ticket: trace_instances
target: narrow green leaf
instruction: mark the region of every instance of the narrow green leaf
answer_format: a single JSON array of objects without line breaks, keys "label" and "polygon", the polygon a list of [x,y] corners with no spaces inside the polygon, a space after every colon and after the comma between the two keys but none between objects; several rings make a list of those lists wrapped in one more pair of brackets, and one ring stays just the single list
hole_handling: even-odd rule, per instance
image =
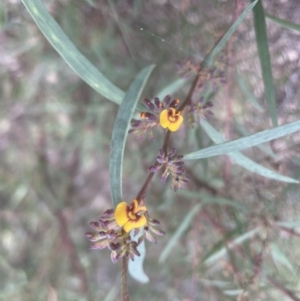
[{"label": "narrow green leaf", "polygon": [[10,210],[13,211],[17,208],[24,199],[28,193],[29,190],[27,185],[23,184],[21,184],[17,186],[16,189],[11,197],[10,202]]},{"label": "narrow green leaf", "polygon": [[223,290],[223,292],[225,295],[232,296],[237,296],[244,292],[244,290],[242,289],[233,289],[231,290]]},{"label": "narrow green leaf", "polygon": [[271,246],[271,252],[274,262],[278,269],[280,264],[284,266],[288,269],[294,274],[295,272],[295,270],[289,259],[287,257],[279,248],[278,246],[273,243]]},{"label": "narrow green leaf", "polygon": [[265,14],[266,18],[275,23],[284,27],[288,29],[295,30],[300,32],[300,24],[296,24],[286,20],[282,19],[279,18],[268,14]]},{"label": "narrow green leaf", "polygon": [[280,226],[291,229],[295,228],[300,227],[300,220],[296,221],[288,221],[276,222],[277,225]]},{"label": "narrow green leaf", "polygon": [[263,81],[265,89],[265,93],[268,105],[269,111],[273,126],[278,126],[277,117],[276,105],[275,92],[273,82],[273,78],[272,74],[270,54],[269,55],[268,39],[266,30],[266,26],[264,10],[262,4],[262,0],[257,2],[257,5],[253,8],[254,21],[254,25],[256,37],[256,41],[258,50],[258,54],[260,62],[262,74]]},{"label": "narrow green leaf", "polygon": [[241,75],[241,74],[236,73],[235,76],[236,79],[238,83],[240,88],[243,93],[247,98],[250,103],[251,101],[251,103],[255,109],[256,109],[260,112],[263,112],[263,108],[262,107],[259,103],[255,96],[253,94],[249,89],[245,81]]},{"label": "narrow green leaf", "polygon": [[212,258],[217,254],[224,249],[224,242],[227,241],[231,240],[232,238],[238,234],[239,234],[239,228],[236,228],[226,233],[220,240],[215,243],[207,253],[203,256],[202,263],[205,262],[211,258]]},{"label": "narrow green leaf", "polygon": [[136,57],[136,52],[132,42],[128,33],[125,25],[122,21],[122,20],[118,14],[113,1],[109,0],[108,1],[109,5],[112,13],[112,15],[118,25],[123,37],[123,39],[130,54],[131,58],[135,59]]},{"label": "narrow green leaf", "polygon": [[[146,283],[149,282],[149,278],[145,273],[143,267],[144,260],[146,255],[145,241],[144,241],[140,244],[139,244],[137,248],[140,253],[140,256],[135,256],[135,257],[134,261],[130,260],[129,259],[128,266],[128,271],[131,276],[137,281],[142,283]],[[143,231],[139,230],[141,231],[135,237],[131,232],[131,237],[133,241],[138,241],[139,237],[143,235]]]},{"label": "narrow green leaf", "polygon": [[46,9],[45,5],[39,0],[21,0],[46,38],[52,45],[70,67],[89,85],[106,98],[120,105],[125,93],[112,83],[87,60],[78,50],[62,30]]},{"label": "narrow green leaf", "polygon": [[256,173],[264,177],[283,182],[290,183],[294,183],[298,184],[300,182],[295,179],[285,176],[284,176],[269,169],[268,169],[261,165],[256,163],[240,153],[230,153],[230,157],[235,161],[235,163],[248,170],[254,173]]},{"label": "narrow green leaf", "polygon": [[[258,148],[267,155],[274,159],[277,159],[278,157],[278,155],[276,155],[268,144],[264,143],[264,144],[257,145],[257,149]],[[244,136],[249,136],[250,134],[248,130],[242,125],[236,121],[234,121],[234,124],[237,130]]]},{"label": "narrow green leaf", "polygon": [[202,205],[198,204],[197,205],[193,207],[191,211],[187,214],[185,218],[181,223],[171,238],[162,252],[159,258],[159,263],[163,263],[170,254],[171,253],[173,248],[177,243],[180,238],[183,234],[188,228],[192,220],[198,211],[200,210],[201,206]]},{"label": "narrow green leaf", "polygon": [[[219,261],[219,260],[227,255],[227,250],[225,246],[222,247],[222,248],[217,251],[218,252],[213,253],[202,262],[206,265],[208,265],[215,263],[213,262]],[[240,244],[254,236],[260,229],[260,227],[259,227],[245,233],[242,235],[241,235],[232,241],[231,240],[230,245],[235,245],[235,246]]]},{"label": "narrow green leaf", "polygon": [[190,199],[195,200],[200,202],[202,206],[208,205],[212,205],[229,206],[235,207],[240,210],[247,210],[247,207],[246,207],[240,203],[238,201],[225,198],[211,195],[201,191],[182,190],[176,193]]},{"label": "narrow green leaf", "polygon": [[[284,125],[263,131],[249,136],[226,142],[216,145],[194,152],[184,155],[184,160],[192,160],[216,156],[230,153],[231,152],[243,150],[275,139],[300,131],[300,121],[296,121]],[[206,125],[206,121],[204,121],[204,128]]]},{"label": "narrow green leaf", "polygon": [[141,70],[131,85],[122,102],[119,108],[117,116],[115,121],[112,135],[110,160],[109,162],[110,172],[111,192],[113,205],[116,206],[122,199],[122,168],[124,149],[129,127],[134,111],[143,89],[148,79],[150,74],[154,67],[155,66],[151,65]]},{"label": "narrow green leaf", "polygon": [[232,25],[221,39],[214,48],[208,57],[205,63],[207,65],[211,64],[213,61],[215,57],[223,48],[227,42],[231,37],[238,27],[242,22],[248,14],[254,7],[258,1],[259,0],[254,0],[253,3],[248,6],[245,10],[239,17]]},{"label": "narrow green leaf", "polygon": [[[256,173],[262,176],[276,180],[284,182],[293,183],[299,183],[299,181],[289,177],[281,175],[260,165],[238,152],[232,152],[227,154],[237,164],[252,172]],[[201,123],[200,124],[207,134],[215,143],[219,144],[226,141],[225,140],[221,134],[216,131],[206,120],[202,119]]]}]

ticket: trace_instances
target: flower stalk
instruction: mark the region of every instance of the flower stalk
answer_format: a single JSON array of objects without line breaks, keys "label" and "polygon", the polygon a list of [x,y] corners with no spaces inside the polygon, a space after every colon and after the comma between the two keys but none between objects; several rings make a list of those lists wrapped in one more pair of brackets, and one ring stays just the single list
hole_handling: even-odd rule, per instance
[{"label": "flower stalk", "polygon": [[128,272],[128,258],[124,257],[122,259],[122,274],[121,285],[122,301],[130,301],[128,290],[127,278]]}]

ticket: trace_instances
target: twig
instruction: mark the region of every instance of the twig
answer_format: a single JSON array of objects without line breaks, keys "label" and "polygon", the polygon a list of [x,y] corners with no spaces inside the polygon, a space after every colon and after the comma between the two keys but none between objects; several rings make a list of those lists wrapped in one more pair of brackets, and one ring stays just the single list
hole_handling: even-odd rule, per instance
[{"label": "twig", "polygon": [[[205,67],[205,63],[206,59],[214,48],[214,46],[209,53],[207,55],[203,62],[200,66],[197,74],[186,97],[184,101],[180,106],[178,110],[179,111],[181,111],[188,105],[195,90],[201,73],[201,70]],[[142,187],[136,197],[139,203],[146,193],[148,186],[152,179],[154,175],[154,173],[150,173],[146,179]],[[162,148],[163,149],[166,154],[167,152],[168,144],[170,139],[171,131],[168,130],[165,136],[164,142]]]},{"label": "twig", "polygon": [[128,259],[125,255],[122,259],[122,281],[121,285],[122,295],[122,301],[129,301],[128,286],[127,282],[128,264]]}]

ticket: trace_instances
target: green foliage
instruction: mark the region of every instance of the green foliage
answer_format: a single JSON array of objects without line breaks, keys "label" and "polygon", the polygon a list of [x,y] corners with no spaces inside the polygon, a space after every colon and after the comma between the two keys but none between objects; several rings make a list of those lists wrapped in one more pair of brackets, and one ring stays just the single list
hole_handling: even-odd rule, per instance
[{"label": "green foliage", "polygon": [[300,25],[286,20],[281,19],[277,17],[267,14],[266,13],[266,18],[277,24],[282,26],[288,29],[294,30],[296,31],[300,31]]},{"label": "green foliage", "polygon": [[[269,169],[268,169],[261,165],[256,163],[240,153],[236,151],[232,152],[235,147],[238,150],[243,149],[243,145],[242,143],[237,147],[235,141],[229,143],[229,149],[228,153],[229,157],[233,159],[237,164],[246,169],[250,171],[258,174],[264,177],[270,178],[276,180],[291,183],[298,183],[298,181],[289,177],[283,176]],[[223,137],[206,121],[202,119],[201,125],[208,135],[214,142],[219,144],[225,141]],[[260,142],[265,141],[261,136],[267,137],[269,132],[261,133],[255,134],[259,136],[254,138],[253,145],[260,144]],[[292,124],[291,128],[295,131],[299,129],[299,121]],[[247,137],[245,138],[241,138],[242,142],[246,140],[246,145],[251,144],[251,137]],[[279,134],[282,130],[280,129],[276,131],[275,129],[275,133]],[[223,153],[223,149],[222,151],[217,145],[214,149],[218,148],[220,152]],[[193,156],[197,157],[198,151],[197,154],[193,153]],[[225,150],[226,154],[228,152]]]},{"label": "green foliage", "polygon": [[34,20],[47,39],[62,57],[67,64],[87,83],[94,89],[102,95],[115,103],[120,104],[125,93],[113,84],[100,72],[96,69],[94,65],[87,60],[77,49],[74,45],[51,16],[44,5],[40,0],[23,0],[24,4]]},{"label": "green foliage", "polygon": [[[192,160],[211,157],[230,153],[231,152],[243,150],[278,138],[283,137],[296,132],[300,130],[300,121],[296,121],[288,124],[271,129],[267,130],[232,141],[218,144],[220,145],[213,146],[191,153],[184,155],[185,160]],[[204,126],[208,126],[207,125],[206,121],[203,121]]]},{"label": "green foliage", "polygon": [[277,126],[278,124],[277,118],[276,103],[275,92],[272,73],[271,62],[268,43],[268,39],[266,29],[266,25],[264,9],[262,4],[262,0],[259,0],[253,10],[254,20],[254,24],[258,54],[260,62],[263,80],[265,89],[265,93],[272,122],[273,126]]},{"label": "green foliage", "polygon": [[206,62],[207,65],[212,63],[214,60],[217,54],[221,53],[220,52],[224,47],[230,38],[234,33],[237,29],[238,27],[243,21],[251,10],[254,9],[255,5],[260,1],[258,0],[254,0],[253,3],[248,6],[245,10],[237,19],[228,30],[216,45],[212,50],[207,59]]},{"label": "green foliage", "polygon": [[[129,202],[135,198],[148,177],[154,175],[147,185],[145,202],[150,216],[160,221],[160,228],[167,233],[163,236],[156,236],[157,244],[142,242],[138,247],[141,256],[129,262],[129,286],[130,300],[282,300],[286,296],[295,296],[299,283],[298,253],[299,237],[299,143],[300,115],[297,61],[299,57],[297,47],[300,22],[291,0],[277,7],[272,1],[256,0],[248,3],[229,1],[115,1],[73,0],[57,1],[24,0],[0,3],[0,96],[1,100],[0,129],[0,230],[0,300],[103,300],[107,301],[120,300],[121,263],[112,264],[107,251],[91,251],[84,235],[91,220],[97,220],[105,210],[115,206],[123,199]],[[168,94],[184,103],[194,82],[195,89],[190,98],[195,107],[186,106],[183,112],[184,122],[180,130],[171,134],[166,149],[176,148],[172,168],[182,167],[190,181],[181,191],[173,192],[170,177],[163,183],[159,182],[165,165],[156,173],[149,173],[148,168],[157,162],[158,151],[163,148],[166,131],[157,124],[153,129],[153,141],[150,134],[142,142],[127,134],[132,118],[139,119],[137,112],[152,111],[140,100],[158,97],[162,100]],[[191,123],[197,105],[200,123]],[[203,67],[198,82],[194,81],[200,63]],[[205,115],[209,108],[215,116]],[[178,157],[184,155],[184,166]]]},{"label": "green foliage", "polygon": [[175,247],[181,237],[184,233],[189,227],[194,217],[200,209],[202,205],[198,204],[193,207],[185,217],[168,242],[168,243],[160,255],[159,260],[160,263],[163,263],[167,258]]},{"label": "green foliage", "polygon": [[110,171],[111,194],[112,198],[113,205],[115,206],[123,200],[122,195],[122,173],[123,159],[126,140],[130,124],[132,118],[137,104],[140,98],[143,89],[147,81],[154,66],[149,66],[140,71],[133,83],[132,83],[121,104],[116,117],[113,130],[111,142],[111,149],[109,165]]}]

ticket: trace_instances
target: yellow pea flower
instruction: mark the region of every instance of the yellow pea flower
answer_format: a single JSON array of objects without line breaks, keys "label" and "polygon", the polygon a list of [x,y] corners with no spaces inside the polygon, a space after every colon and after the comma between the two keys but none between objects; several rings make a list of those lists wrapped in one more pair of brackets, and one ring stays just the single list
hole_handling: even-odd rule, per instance
[{"label": "yellow pea flower", "polygon": [[181,112],[177,112],[175,109],[175,108],[170,107],[167,111],[167,109],[164,109],[160,114],[160,124],[163,128],[167,128],[171,131],[173,132],[178,130],[181,125],[183,121],[183,116],[182,118]]},{"label": "yellow pea flower", "polygon": [[123,227],[123,228],[127,233],[136,228],[140,228],[146,225],[147,221],[146,217],[144,216],[144,212],[148,211],[147,210],[146,206],[139,206],[138,202],[135,198],[129,206],[126,202],[122,202],[117,205],[115,212],[115,219],[119,227]]}]

